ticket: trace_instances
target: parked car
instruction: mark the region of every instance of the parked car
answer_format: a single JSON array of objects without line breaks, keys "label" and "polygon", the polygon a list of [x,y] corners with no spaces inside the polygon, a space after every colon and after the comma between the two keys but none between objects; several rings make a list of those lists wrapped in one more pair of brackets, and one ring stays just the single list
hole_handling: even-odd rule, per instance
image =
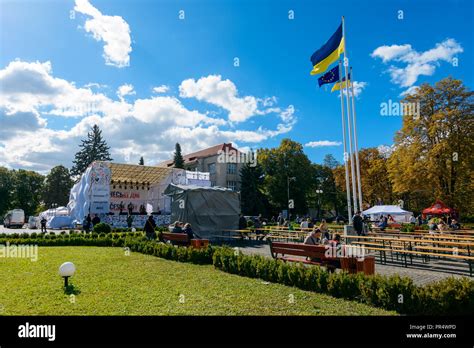
[{"label": "parked car", "polygon": [[12,210],[7,212],[7,213],[4,217],[4,227],[8,228],[15,227],[19,227],[19,228],[23,227],[23,226],[25,222],[25,214],[23,210],[21,209],[14,209]]}]

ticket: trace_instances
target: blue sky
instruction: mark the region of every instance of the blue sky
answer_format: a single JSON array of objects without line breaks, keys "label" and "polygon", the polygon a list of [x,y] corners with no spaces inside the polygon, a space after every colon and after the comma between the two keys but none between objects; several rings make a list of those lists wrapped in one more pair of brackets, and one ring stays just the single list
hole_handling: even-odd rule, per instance
[{"label": "blue sky", "polygon": [[[330,94],[330,88],[317,88],[317,77],[309,74],[312,68],[309,58],[335,31],[343,14],[346,19],[347,54],[354,69],[354,79],[363,86],[356,100],[359,147],[391,145],[395,131],[401,127],[402,118],[380,116],[380,103],[400,100],[400,94],[409,88],[426,82],[433,83],[449,75],[461,79],[471,88],[473,83],[473,2],[469,1],[271,1],[264,0],[250,1],[129,1],[93,0],[80,2],[68,1],[1,1],[0,6],[0,123],[0,165],[44,171],[56,164],[70,165],[78,143],[92,123],[99,123],[112,149],[115,161],[136,163],[142,154],[148,165],[167,159],[178,140],[187,152],[224,141],[232,141],[245,148],[276,147],[282,138],[289,137],[303,144],[314,142],[320,146],[304,148],[311,160],[319,163],[327,152],[342,160],[342,145],[322,146],[341,141],[340,103],[336,93]],[[65,113],[77,106],[82,110],[87,100],[100,104],[96,111]],[[124,84],[133,88],[131,94],[117,95],[118,88]],[[162,93],[154,93],[152,88],[167,85]],[[453,66],[452,58],[458,58],[459,66]],[[180,10],[184,11],[184,20],[178,18]],[[294,11],[294,19],[288,19],[290,10]],[[236,56],[240,65],[234,66]],[[108,43],[110,51],[103,51]]]}]

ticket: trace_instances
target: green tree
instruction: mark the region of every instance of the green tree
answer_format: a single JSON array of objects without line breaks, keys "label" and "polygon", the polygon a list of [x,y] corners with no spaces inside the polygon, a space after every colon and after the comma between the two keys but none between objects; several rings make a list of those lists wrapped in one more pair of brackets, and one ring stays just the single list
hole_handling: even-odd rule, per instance
[{"label": "green tree", "polygon": [[143,156],[141,156],[139,161],[139,165],[144,165],[145,163],[144,164],[144,160]]},{"label": "green tree", "polygon": [[102,132],[96,124],[88,134],[87,140],[82,140],[82,142],[79,146],[81,149],[76,153],[75,158],[73,162],[73,166],[71,170],[71,175],[75,177],[82,175],[82,174],[92,162],[97,161],[112,161],[112,159],[109,152],[110,148],[105,141],[102,136]]},{"label": "green tree", "polygon": [[333,169],[340,165],[340,163],[336,160],[332,154],[326,154],[323,160],[323,165],[328,168]]},{"label": "green tree", "polygon": [[34,215],[41,202],[41,197],[43,190],[44,180],[44,176],[33,171],[29,171],[20,169],[19,171],[13,170],[13,177],[14,189],[12,199],[11,208],[17,208],[25,210],[25,216]]},{"label": "green tree", "polygon": [[13,191],[13,172],[4,167],[0,167],[0,216],[2,216],[10,209]]},{"label": "green tree", "polygon": [[175,147],[174,158],[174,162],[173,160],[174,166],[175,168],[179,168],[184,169],[184,159],[181,152],[181,147],[179,143],[176,143]]},{"label": "green tree", "polygon": [[423,83],[416,92],[406,96],[404,102],[419,103],[419,114],[404,115],[402,129],[395,135],[395,149],[388,162],[389,175],[392,182],[394,191],[406,200],[407,205],[413,210],[418,211],[432,203],[437,198],[458,209],[462,212],[472,212],[474,208],[474,167],[474,113],[473,92],[463,85],[462,81],[449,77],[438,82],[433,86]]},{"label": "green tree", "polygon": [[255,216],[259,214],[267,215],[268,202],[265,196],[263,184],[264,184],[264,174],[260,165],[252,166],[248,163],[240,169],[241,184],[241,188],[240,192],[241,196],[241,208],[242,214]]},{"label": "green tree", "polygon": [[289,186],[290,197],[294,202],[294,208],[290,212],[303,214],[307,212],[307,194],[314,185],[314,177],[307,174],[312,172],[311,162],[303,151],[302,145],[289,139],[283,139],[278,148],[262,149],[258,152],[258,161],[262,168],[265,174],[265,178],[264,182],[265,192],[271,204],[278,210],[284,209],[288,209],[288,188]]},{"label": "green tree", "polygon": [[50,173],[46,177],[42,196],[45,206],[49,208],[54,202],[60,206],[66,206],[69,201],[69,196],[70,190],[74,182],[71,180],[69,170],[65,167],[60,165],[51,169]]}]

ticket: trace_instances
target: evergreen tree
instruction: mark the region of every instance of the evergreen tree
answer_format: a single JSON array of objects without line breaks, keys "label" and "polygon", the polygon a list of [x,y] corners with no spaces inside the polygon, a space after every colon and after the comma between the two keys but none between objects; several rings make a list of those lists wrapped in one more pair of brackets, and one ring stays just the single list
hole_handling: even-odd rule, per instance
[{"label": "evergreen tree", "polygon": [[47,175],[44,186],[43,193],[43,201],[46,207],[50,208],[53,203],[59,204],[57,206],[66,206],[69,201],[69,195],[73,182],[70,178],[70,174],[68,169],[61,165],[59,165],[51,169],[50,173]]},{"label": "evergreen tree", "polygon": [[240,169],[241,184],[241,208],[242,214],[255,216],[260,214],[267,215],[268,207],[268,201],[263,192],[264,177],[262,168],[258,165],[256,166],[252,166],[248,163]]},{"label": "evergreen tree", "polygon": [[144,165],[144,160],[143,156],[141,156],[139,161],[139,165]]},{"label": "evergreen tree", "polygon": [[76,177],[81,175],[93,161],[112,161],[112,159],[109,152],[110,148],[102,137],[102,132],[97,125],[94,125],[86,140],[82,140],[82,144],[78,146],[81,148],[76,154],[73,162],[73,166],[71,170],[71,175]]},{"label": "evergreen tree", "polygon": [[174,157],[174,161],[173,163],[175,168],[179,168],[184,169],[184,159],[181,153],[181,147],[179,143],[176,143],[175,148]]}]

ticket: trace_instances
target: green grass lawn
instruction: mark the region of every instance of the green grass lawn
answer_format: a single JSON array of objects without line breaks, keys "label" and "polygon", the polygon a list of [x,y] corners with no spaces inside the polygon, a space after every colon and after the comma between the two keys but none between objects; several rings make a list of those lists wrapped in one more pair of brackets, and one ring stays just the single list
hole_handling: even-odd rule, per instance
[{"label": "green grass lawn", "polygon": [[[126,256],[124,250],[120,248],[88,247],[39,247],[39,259],[36,263],[26,259],[0,258],[0,315],[395,315],[396,313],[375,308],[359,303],[301,290],[283,285],[267,283],[257,279],[251,279],[225,273],[209,265],[204,266],[175,262],[137,253]],[[77,293],[72,304],[70,296],[63,292],[63,281],[58,274],[58,266],[66,261],[71,261],[76,264],[77,271],[71,281]]]}]

